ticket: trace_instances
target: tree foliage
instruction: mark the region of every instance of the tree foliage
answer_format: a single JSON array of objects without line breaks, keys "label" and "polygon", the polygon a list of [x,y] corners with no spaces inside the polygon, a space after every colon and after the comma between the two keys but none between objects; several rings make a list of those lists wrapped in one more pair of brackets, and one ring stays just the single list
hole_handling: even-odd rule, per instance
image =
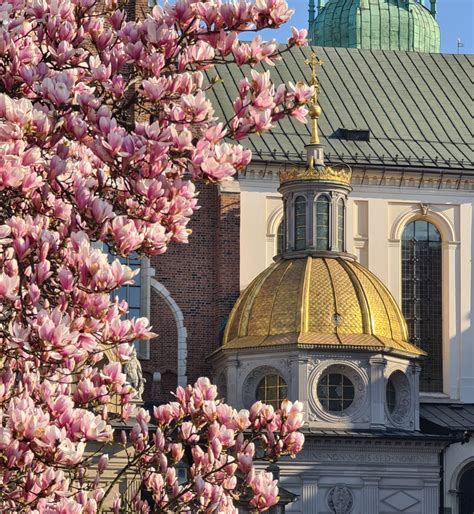
[{"label": "tree foliage", "polygon": [[[153,336],[147,319],[125,319],[128,304],[111,299],[112,291],[133,281],[133,270],[108,257],[92,243],[101,242],[116,257],[135,252],[144,257],[163,253],[171,241],[188,242],[187,223],[197,204],[193,181],[225,181],[250,162],[251,153],[234,141],[271,128],[272,122],[288,114],[304,122],[311,89],[302,84],[273,87],[269,73],[254,70],[240,82],[232,119],[227,123],[217,119],[206,93],[215,81],[205,82],[204,73],[220,63],[271,64],[280,56],[277,44],[256,37],[249,43],[239,41],[242,33],[281,26],[292,14],[283,0],[240,0],[232,2],[182,0],[156,7],[140,19],[128,20],[125,7],[112,0],[7,0],[0,3],[0,389],[0,508],[3,512],[92,513],[102,509],[113,486],[100,480],[108,464],[106,445],[114,439],[112,424],[132,419],[135,427],[121,438],[129,459],[122,473],[133,473],[153,497],[155,511],[234,512],[233,500],[242,486],[252,489],[252,505],[262,511],[277,500],[277,487],[269,474],[255,472],[256,447],[267,459],[297,453],[301,448],[301,405],[286,402],[278,412],[257,402],[250,411],[237,412],[217,399],[216,389],[205,379],[176,392],[176,401],[156,409],[152,419],[143,409],[133,410],[134,392],[121,368],[132,356],[132,341]],[[115,498],[114,509],[148,512],[152,507],[137,495],[128,507]],[[103,444],[95,478],[86,472],[94,458],[87,449],[91,442]],[[190,480],[181,485],[177,480],[176,466],[185,462]],[[305,45],[305,31],[294,30],[288,46]]]}]

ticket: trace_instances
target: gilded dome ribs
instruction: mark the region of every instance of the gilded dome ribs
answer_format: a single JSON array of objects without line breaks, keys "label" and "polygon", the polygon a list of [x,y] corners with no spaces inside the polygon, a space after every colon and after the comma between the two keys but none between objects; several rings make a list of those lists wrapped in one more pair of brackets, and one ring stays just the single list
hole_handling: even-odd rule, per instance
[{"label": "gilded dome ribs", "polygon": [[338,332],[338,325],[336,321],[336,317],[338,316],[337,301],[337,297],[335,289],[334,284],[333,278],[328,264],[326,261],[326,259],[322,259],[323,262],[327,270],[332,291],[333,295],[333,299],[334,313],[332,317],[332,319],[334,326],[334,332],[336,335],[338,339],[340,344],[342,344]]},{"label": "gilded dome ribs", "polygon": [[286,347],[297,346],[311,348],[338,348],[397,352],[419,356],[425,353],[407,341],[405,320],[395,301],[386,287],[368,270],[348,258],[330,257],[326,255],[279,260],[257,278],[242,294],[229,318],[223,344],[224,349],[237,349],[263,347]]},{"label": "gilded dome ribs", "polygon": [[343,259],[339,259],[340,264],[344,269],[349,277],[352,283],[359,302],[360,307],[362,316],[363,330],[364,334],[372,334],[372,327],[370,310],[366,296],[362,287],[355,274],[349,265]]},{"label": "gilded dome ribs", "polygon": [[299,306],[299,323],[296,324],[300,327],[300,332],[303,333],[308,332],[309,320],[309,295],[311,280],[311,269],[312,265],[311,258],[307,257],[305,264],[305,269],[304,274],[302,278],[302,288],[303,286],[302,295],[302,300]]}]

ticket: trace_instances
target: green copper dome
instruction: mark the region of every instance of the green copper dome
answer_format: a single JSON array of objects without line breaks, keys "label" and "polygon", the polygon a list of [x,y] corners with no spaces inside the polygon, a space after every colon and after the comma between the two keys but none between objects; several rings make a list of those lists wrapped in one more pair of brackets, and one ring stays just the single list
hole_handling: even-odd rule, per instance
[{"label": "green copper dome", "polygon": [[427,9],[420,0],[328,0],[324,6],[323,0],[318,0],[318,16],[313,21],[314,13],[314,0],[310,0],[310,21],[309,34],[313,45],[321,46],[425,52],[440,52],[440,29],[435,17],[435,8],[436,0],[430,0],[431,9]]}]

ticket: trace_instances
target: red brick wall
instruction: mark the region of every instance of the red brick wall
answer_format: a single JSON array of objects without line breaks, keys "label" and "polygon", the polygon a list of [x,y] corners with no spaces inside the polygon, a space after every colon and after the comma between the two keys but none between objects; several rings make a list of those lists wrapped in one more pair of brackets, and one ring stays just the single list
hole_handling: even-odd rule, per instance
[{"label": "red brick wall", "polygon": [[[148,373],[147,381],[145,385],[144,400],[165,401],[170,400],[170,391],[174,391],[177,386],[176,364],[177,360],[177,344],[169,344],[177,339],[178,330],[173,314],[169,306],[162,297],[151,288],[150,315],[151,320],[160,320],[157,322],[152,321],[154,330],[159,336],[150,342],[150,360],[146,360],[142,361],[142,368],[144,375]],[[153,373],[158,372],[163,376],[161,382],[153,382]]]},{"label": "red brick wall", "polygon": [[[226,319],[239,293],[240,253],[239,239],[240,223],[240,195],[235,193],[219,194],[217,186],[201,186],[199,198],[200,210],[195,213],[189,226],[193,231],[188,245],[172,245],[166,254],[152,259],[151,266],[155,268],[155,279],[166,287],[183,313],[187,335],[187,377],[191,384],[201,375],[210,375],[211,369],[205,358],[219,346]],[[144,400],[161,401],[169,399],[168,390],[176,388],[177,374],[177,331],[171,311],[157,294],[151,295],[150,316],[155,331],[159,334],[158,338],[150,342],[150,361],[142,361],[144,375],[147,379],[144,396]],[[150,11],[147,0],[130,0],[127,9],[129,19],[141,18]],[[153,383],[151,377],[158,370],[163,376],[160,384]]]},{"label": "red brick wall", "polygon": [[[219,194],[216,186],[200,187],[199,202],[201,209],[194,214],[189,226],[192,230],[189,245],[180,244],[172,245],[166,254],[153,258],[151,264],[155,271],[155,279],[166,287],[183,313],[185,326],[187,331],[187,365],[186,374],[190,383],[194,382],[200,375],[210,376],[211,370],[206,358],[211,352],[218,348],[225,321],[239,293],[239,258],[240,198],[239,194]],[[143,371],[159,370],[162,374],[167,369],[169,375],[165,377],[159,391],[155,386],[146,389],[145,399],[154,401],[166,399],[163,390],[174,384],[170,372],[177,372],[177,340],[176,333],[169,329],[170,316],[162,306],[163,302],[153,295],[151,305],[151,321],[159,337],[151,343],[150,361],[143,361]]]}]

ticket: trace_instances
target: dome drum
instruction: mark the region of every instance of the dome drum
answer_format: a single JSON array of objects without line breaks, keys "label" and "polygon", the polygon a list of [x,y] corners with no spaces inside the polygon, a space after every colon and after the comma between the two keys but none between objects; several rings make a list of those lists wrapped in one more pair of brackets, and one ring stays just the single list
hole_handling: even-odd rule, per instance
[{"label": "dome drum", "polygon": [[249,408],[257,400],[265,401],[276,407],[285,397],[292,401],[299,400],[304,404],[305,426],[310,429],[379,430],[392,429],[410,431],[419,430],[416,413],[419,401],[417,385],[419,380],[420,367],[409,359],[372,352],[362,352],[355,355],[350,352],[330,351],[319,348],[305,349],[299,348],[261,347],[257,350],[216,352],[212,357],[216,376],[227,378],[222,390],[226,392],[225,400],[237,408]]},{"label": "dome drum", "polygon": [[435,1],[431,0],[429,9],[423,5],[423,1],[411,0],[402,1],[384,0],[328,0],[318,11],[318,16],[314,19],[310,17],[309,24],[309,34],[313,45],[332,47],[359,48],[378,50],[391,50],[440,53],[440,29],[435,17],[436,10]]}]

